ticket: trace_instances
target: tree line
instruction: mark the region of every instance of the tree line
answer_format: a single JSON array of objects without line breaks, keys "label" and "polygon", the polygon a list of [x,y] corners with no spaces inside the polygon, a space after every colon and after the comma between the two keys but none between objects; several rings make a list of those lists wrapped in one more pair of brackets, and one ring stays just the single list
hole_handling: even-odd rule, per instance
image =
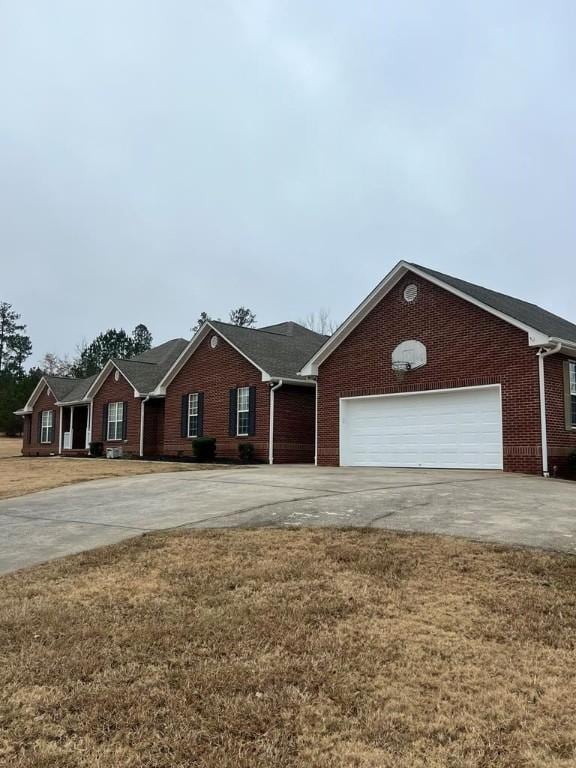
[{"label": "tree line", "polygon": [[[36,366],[25,369],[25,364],[32,353],[32,342],[18,312],[7,302],[0,302],[0,432],[13,437],[22,433],[22,418],[15,415],[14,411],[24,406],[43,375],[83,378],[96,374],[110,358],[127,359],[143,353],[152,347],[153,337],[146,325],[138,324],[130,334],[123,329],[109,329],[101,333],[89,343],[84,342],[77,348],[74,357],[60,356],[51,352],[46,353]],[[256,319],[255,314],[243,306],[230,311],[230,322],[247,327],[254,327]],[[195,327],[196,331],[210,317],[203,311]]]},{"label": "tree line", "polygon": [[[89,343],[84,342],[77,348],[74,357],[62,356],[50,352],[46,353],[36,366],[25,369],[25,363],[32,354],[32,342],[18,312],[7,302],[0,302],[0,432],[10,436],[21,434],[23,420],[12,412],[24,406],[43,375],[79,378],[84,378],[98,373],[110,358],[127,359],[143,353],[153,346],[153,336],[145,324],[138,324],[130,334],[123,329],[109,329],[99,334]],[[318,314],[312,313],[300,323],[320,333],[331,333],[335,327],[326,310],[320,310]],[[229,322],[237,326],[251,328],[256,327],[256,315],[247,307],[241,306],[229,311]],[[196,323],[190,330],[193,334],[200,329],[205,322],[212,319],[206,312],[202,312]]]}]

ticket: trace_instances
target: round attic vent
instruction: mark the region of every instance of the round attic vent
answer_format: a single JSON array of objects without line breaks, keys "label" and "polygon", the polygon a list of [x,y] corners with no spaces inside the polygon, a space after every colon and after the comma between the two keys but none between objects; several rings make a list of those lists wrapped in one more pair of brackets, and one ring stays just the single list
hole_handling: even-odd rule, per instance
[{"label": "round attic vent", "polygon": [[118,370],[116,370],[114,376],[114,380],[117,382],[119,379],[120,375]]},{"label": "round attic vent", "polygon": [[409,284],[404,290],[403,296],[406,302],[411,303],[417,298],[418,292],[418,287],[414,284]]},{"label": "round attic vent", "polygon": [[218,346],[219,340],[219,339],[217,335],[213,335],[211,338],[210,343],[211,348],[214,349]]}]

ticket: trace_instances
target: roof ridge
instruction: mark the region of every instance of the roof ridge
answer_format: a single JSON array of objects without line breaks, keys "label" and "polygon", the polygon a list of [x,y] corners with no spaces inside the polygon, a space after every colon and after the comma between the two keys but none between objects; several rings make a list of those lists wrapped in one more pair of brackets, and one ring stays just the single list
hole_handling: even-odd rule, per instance
[{"label": "roof ridge", "polygon": [[[278,323],[274,323],[273,326],[265,326],[262,328],[258,328],[236,325],[236,324],[218,320],[209,320],[208,323],[218,323],[227,327],[236,328],[243,330],[257,332],[267,334],[273,336],[287,338],[294,338],[286,334],[269,330],[269,328],[278,325],[282,325],[290,323],[297,325],[300,325],[292,321],[285,321]],[[311,331],[312,334],[317,332]]]},{"label": "roof ridge", "polygon": [[156,366],[160,363],[157,362],[151,362],[147,361],[137,360],[133,358],[109,358],[113,363],[118,362],[122,363],[127,362],[135,364],[148,365]]}]

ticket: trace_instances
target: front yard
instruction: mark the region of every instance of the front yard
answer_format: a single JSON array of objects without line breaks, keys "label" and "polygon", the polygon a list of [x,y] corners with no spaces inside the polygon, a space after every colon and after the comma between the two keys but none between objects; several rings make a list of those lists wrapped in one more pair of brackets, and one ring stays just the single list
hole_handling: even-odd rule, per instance
[{"label": "front yard", "polygon": [[1,578],[0,590],[0,765],[12,768],[342,768],[562,768],[576,764],[576,560],[570,557],[475,544],[456,540],[365,531],[263,529],[150,535]]},{"label": "front yard", "polygon": [[21,455],[22,443],[22,438],[8,438],[0,435],[0,459],[8,457],[15,457]]},{"label": "front yard", "polygon": [[185,463],[160,461],[85,459],[54,457],[23,457],[15,454],[15,445],[20,451],[21,441],[10,438],[0,438],[0,499],[20,496],[39,491],[91,480],[118,477],[124,477],[146,474],[213,469],[225,469],[230,465]]}]

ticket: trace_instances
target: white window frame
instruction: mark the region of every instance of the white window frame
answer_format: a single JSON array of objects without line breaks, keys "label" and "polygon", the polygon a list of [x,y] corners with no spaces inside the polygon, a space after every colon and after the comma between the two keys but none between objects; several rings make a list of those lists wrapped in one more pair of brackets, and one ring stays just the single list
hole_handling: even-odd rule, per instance
[{"label": "white window frame", "polygon": [[576,411],[575,407],[576,391],[576,361],[569,361],[569,392],[571,400],[570,401],[570,422],[573,429],[576,429]]},{"label": "white window frame", "polygon": [[[236,433],[238,437],[244,437],[249,436],[250,426],[250,387],[241,387],[237,389],[236,396]],[[247,414],[246,419],[246,427],[245,431],[241,431],[240,424],[241,414]]]},{"label": "white window frame", "polygon": [[[119,441],[123,439],[124,404],[122,401],[112,403],[108,403],[107,426],[106,441]],[[112,434],[116,436],[111,436]]]},{"label": "white window frame", "polygon": [[[192,393],[188,395],[188,438],[194,438],[198,437],[198,427],[199,405],[199,393]],[[195,429],[192,429],[192,419],[195,419]]]},{"label": "white window frame", "polygon": [[50,439],[53,433],[54,421],[54,412],[51,410],[45,410],[41,412],[41,438],[40,440],[41,444],[49,444],[53,442],[53,439]]}]

